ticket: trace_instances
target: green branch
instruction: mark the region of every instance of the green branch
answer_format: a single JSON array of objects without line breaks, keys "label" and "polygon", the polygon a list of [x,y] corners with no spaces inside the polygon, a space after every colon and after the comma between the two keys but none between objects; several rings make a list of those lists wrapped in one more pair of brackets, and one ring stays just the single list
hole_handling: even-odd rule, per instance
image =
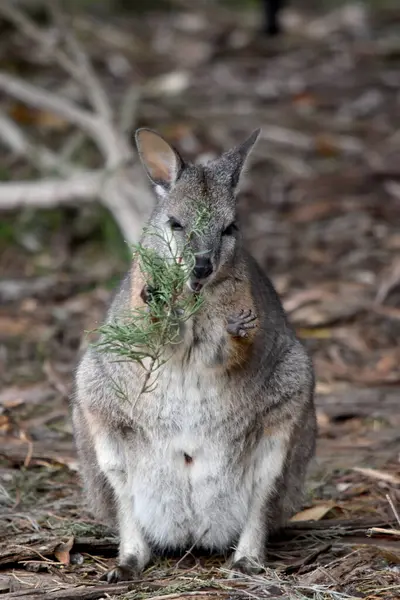
[{"label": "green branch", "polygon": [[[172,353],[168,356],[165,349],[181,342],[181,326],[201,308],[204,298],[199,294],[188,293],[186,284],[195,265],[195,257],[190,248],[191,236],[201,234],[210,217],[207,207],[202,206],[197,210],[195,222],[182,250],[173,254],[170,241],[166,237],[164,232],[148,229],[145,234],[156,236],[166,247],[168,258],[161,257],[155,249],[139,244],[135,245],[133,259],[139,268],[144,280],[144,289],[148,290],[146,306],[136,308],[120,316],[118,320],[105,324],[96,330],[100,335],[100,340],[94,345],[98,350],[114,356],[117,362],[134,361],[144,369],[144,378],[142,386],[132,404],[133,408],[141,394],[152,391],[157,382],[151,378],[169,359]],[[114,382],[118,398],[127,396],[122,387]]]}]

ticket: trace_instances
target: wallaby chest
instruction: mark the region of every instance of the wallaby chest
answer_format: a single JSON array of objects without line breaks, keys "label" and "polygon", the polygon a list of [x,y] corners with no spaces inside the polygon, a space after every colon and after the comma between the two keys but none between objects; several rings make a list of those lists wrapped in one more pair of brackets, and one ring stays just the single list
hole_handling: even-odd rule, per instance
[{"label": "wallaby chest", "polygon": [[225,427],[230,418],[234,421],[240,411],[240,395],[225,375],[215,368],[218,364],[220,351],[225,343],[223,322],[204,313],[201,318],[191,319],[185,324],[181,342],[172,348],[172,353],[167,361],[156,374],[155,383],[151,392],[142,396],[139,413],[135,418],[136,422],[143,417],[144,422],[150,422],[153,433],[162,437],[172,437],[186,433],[193,438],[196,436],[209,439],[222,423]]}]

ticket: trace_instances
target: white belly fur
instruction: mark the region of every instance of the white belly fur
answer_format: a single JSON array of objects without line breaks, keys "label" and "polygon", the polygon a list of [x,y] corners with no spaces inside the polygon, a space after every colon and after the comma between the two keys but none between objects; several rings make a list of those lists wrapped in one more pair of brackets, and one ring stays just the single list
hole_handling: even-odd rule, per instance
[{"label": "white belly fur", "polygon": [[[147,410],[158,411],[154,431],[148,431],[150,441],[146,451],[135,454],[128,469],[128,483],[132,491],[135,518],[150,541],[159,547],[184,548],[194,544],[210,549],[225,550],[237,541],[247,519],[255,482],[259,480],[263,473],[271,473],[271,487],[276,475],[277,454],[273,440],[268,441],[271,451],[267,449],[265,437],[259,442],[250,455],[232,463],[232,445],[224,438],[222,422],[220,431],[217,424],[224,418],[224,409],[220,402],[220,394],[209,377],[202,386],[196,374],[180,365],[180,369],[166,369],[160,376],[156,392],[144,400]],[[189,465],[185,461],[185,453],[194,459]]]},{"label": "white belly fur", "polygon": [[[139,463],[132,481],[134,500],[134,514],[146,534],[154,543],[163,547],[185,547],[196,542],[202,546],[219,549],[226,548],[239,534],[245,523],[251,492],[251,476],[238,466],[234,471],[229,472],[220,448],[215,445],[195,447],[193,439],[185,445],[185,436],[173,441],[168,449],[152,448],[152,460],[147,459],[143,465]],[[190,464],[185,464],[184,454],[189,448],[194,461]]]}]

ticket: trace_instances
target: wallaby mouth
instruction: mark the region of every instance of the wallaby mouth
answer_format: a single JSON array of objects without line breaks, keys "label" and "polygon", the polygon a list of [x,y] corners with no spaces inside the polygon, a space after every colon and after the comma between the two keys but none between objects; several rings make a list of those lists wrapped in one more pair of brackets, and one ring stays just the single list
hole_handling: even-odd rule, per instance
[{"label": "wallaby mouth", "polygon": [[188,283],[189,287],[192,291],[196,293],[200,292],[209,279],[213,271],[213,266],[209,256],[199,255],[196,257],[196,261]]},{"label": "wallaby mouth", "polygon": [[196,280],[189,280],[188,283],[190,290],[195,293],[199,293],[203,287],[204,285],[205,284],[201,282]]}]

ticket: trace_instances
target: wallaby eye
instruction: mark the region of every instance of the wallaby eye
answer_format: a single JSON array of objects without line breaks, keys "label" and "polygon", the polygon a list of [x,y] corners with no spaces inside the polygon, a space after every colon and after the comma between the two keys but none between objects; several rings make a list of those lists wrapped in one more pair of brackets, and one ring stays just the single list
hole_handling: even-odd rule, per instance
[{"label": "wallaby eye", "polygon": [[169,223],[172,230],[176,231],[183,230],[183,227],[175,218],[171,217],[169,219]]},{"label": "wallaby eye", "polygon": [[227,236],[232,236],[238,229],[236,222],[232,222],[230,225],[223,230],[222,235]]}]

